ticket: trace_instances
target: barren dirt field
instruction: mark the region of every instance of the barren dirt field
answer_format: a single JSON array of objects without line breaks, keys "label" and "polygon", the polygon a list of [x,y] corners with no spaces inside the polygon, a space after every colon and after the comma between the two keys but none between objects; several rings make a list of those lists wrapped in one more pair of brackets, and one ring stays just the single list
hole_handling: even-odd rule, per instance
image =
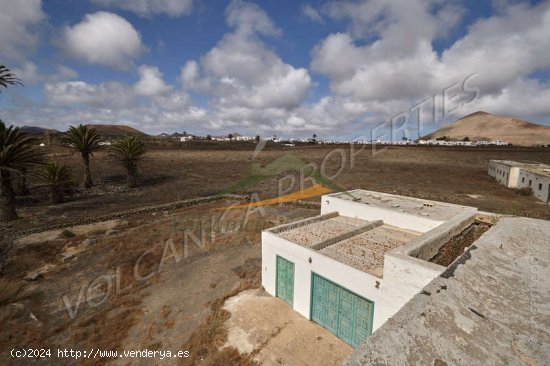
[{"label": "barren dirt field", "polygon": [[[367,189],[474,206],[491,212],[550,219],[550,206],[498,184],[486,173],[489,159],[529,160],[550,163],[550,149],[500,149],[410,148],[364,149],[348,146],[312,147],[268,149],[254,157],[253,148],[216,150],[170,149],[152,149],[142,166],[143,176],[140,188],[126,189],[124,171],[99,151],[92,161],[92,172],[96,186],[88,191],[76,188],[61,205],[49,205],[45,188],[29,184],[32,193],[18,197],[19,221],[0,225],[2,244],[14,235],[20,237],[13,247],[0,281],[0,364],[19,364],[6,353],[14,347],[120,350],[124,349],[189,350],[191,356],[177,362],[186,365],[254,364],[273,356],[259,346],[253,354],[242,355],[233,347],[222,347],[227,341],[227,325],[231,315],[224,307],[225,300],[245,290],[259,287],[261,266],[260,234],[262,229],[318,214],[318,209],[290,206],[270,206],[251,212],[247,209],[223,210],[229,205],[243,202],[222,200],[179,209],[135,214],[117,220],[23,236],[22,231],[59,224],[68,224],[125,210],[229,192],[265,199],[300,189],[300,174],[293,169],[309,163],[342,189]],[[45,147],[51,159],[70,166],[76,179],[83,173],[79,156],[57,147]],[[135,361],[104,359],[52,359],[50,364],[104,364],[107,360],[114,364],[150,364],[149,360]],[[320,338],[337,348],[340,341],[327,332]],[[250,184],[238,184],[234,190],[226,190],[243,179]],[[313,183],[306,179],[305,188]],[[26,359],[26,364],[39,361]],[[215,225],[221,222],[232,226]]]},{"label": "barren dirt field", "polygon": [[[516,191],[497,184],[487,173],[487,164],[490,159],[526,160],[550,163],[550,149],[510,148],[448,148],[392,147],[384,149],[378,147],[375,155],[370,147],[360,151],[358,145],[352,150],[349,145],[320,147],[301,147],[263,151],[254,158],[252,143],[249,150],[197,150],[159,149],[150,151],[148,158],[142,165],[143,179],[141,188],[130,190],[125,188],[125,177],[123,169],[107,158],[104,152],[96,153],[91,164],[96,187],[86,192],[79,192],[69,197],[64,204],[53,206],[49,204],[45,192],[38,189],[31,190],[34,194],[19,197],[19,213],[22,219],[12,224],[0,226],[0,235],[7,230],[20,230],[33,227],[100,215],[130,208],[191,198],[218,194],[240,180],[250,176],[253,164],[258,164],[262,167],[282,161],[290,155],[297,158],[305,164],[312,163],[342,189],[365,189],[407,195],[460,204],[476,206],[481,210],[539,218],[550,219],[550,207],[532,197],[519,195]],[[83,170],[79,156],[60,148],[47,147],[48,153],[52,159],[71,167],[76,180],[80,180]],[[245,194],[258,193],[262,199],[276,196],[278,192],[278,180],[275,176],[260,182],[256,182],[247,187],[241,187],[234,193]],[[300,190],[300,180],[297,176],[293,185],[290,179],[281,180],[284,192]]]},{"label": "barren dirt field", "polygon": [[[0,297],[0,364],[104,364],[108,361],[114,364],[156,364],[160,359],[115,359],[98,355],[88,359],[62,358],[31,359],[19,360],[10,357],[10,349],[22,347],[54,350],[69,349],[91,352],[95,350],[189,350],[191,358],[171,360],[167,363],[218,365],[230,361],[249,362],[230,347],[220,351],[226,340],[225,322],[230,314],[222,309],[225,299],[244,290],[260,286],[261,255],[260,232],[264,228],[314,215],[316,210],[291,207],[271,207],[252,210],[236,209],[227,211],[226,207],[236,202],[219,201],[159,214],[137,215],[127,219],[32,235],[21,238],[15,245],[13,255],[6,265]],[[342,342],[327,332],[334,342]]]}]

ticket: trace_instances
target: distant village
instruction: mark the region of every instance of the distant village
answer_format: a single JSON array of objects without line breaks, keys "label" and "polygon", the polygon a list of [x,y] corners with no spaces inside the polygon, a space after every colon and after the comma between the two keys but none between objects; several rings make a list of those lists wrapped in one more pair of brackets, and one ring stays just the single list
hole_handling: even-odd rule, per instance
[{"label": "distant village", "polygon": [[227,141],[255,142],[266,141],[276,143],[281,143],[288,146],[292,146],[297,143],[302,144],[345,144],[349,143],[383,145],[417,145],[440,146],[507,146],[511,145],[509,142],[500,140],[470,140],[467,136],[461,140],[456,140],[450,139],[444,136],[439,138],[426,140],[420,139],[415,141],[410,139],[393,140],[356,140],[332,139],[319,139],[315,134],[310,138],[294,138],[278,137],[276,134],[270,137],[252,136],[246,136],[236,133],[219,136],[213,136],[209,135],[203,136],[192,135],[184,132],[183,134],[175,133],[170,135],[165,133],[159,135],[158,137],[175,139],[181,142],[186,142],[194,140]]}]

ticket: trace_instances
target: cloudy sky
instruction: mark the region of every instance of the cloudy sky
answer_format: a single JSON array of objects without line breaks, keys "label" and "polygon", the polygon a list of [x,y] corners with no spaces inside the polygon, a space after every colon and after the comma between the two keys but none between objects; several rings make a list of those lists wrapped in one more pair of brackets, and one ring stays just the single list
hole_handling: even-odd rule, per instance
[{"label": "cloudy sky", "polygon": [[473,0],[469,1],[441,0],[300,1],[282,0],[245,1],[179,0],[0,0],[0,62],[16,72],[26,86],[0,90],[0,116],[6,123],[52,127],[62,130],[75,123],[117,123],[131,125],[148,133],[183,132],[218,135],[233,132],[255,135],[310,136],[351,138],[367,134],[385,122],[411,122],[420,115],[423,123],[421,132],[428,132],[440,123],[480,110],[550,124],[550,1]]}]

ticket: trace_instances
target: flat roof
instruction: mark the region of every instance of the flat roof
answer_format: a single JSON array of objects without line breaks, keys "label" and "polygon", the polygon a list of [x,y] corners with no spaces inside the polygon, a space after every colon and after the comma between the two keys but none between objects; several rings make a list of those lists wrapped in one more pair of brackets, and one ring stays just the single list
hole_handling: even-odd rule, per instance
[{"label": "flat roof", "polygon": [[515,167],[520,167],[525,165],[526,163],[519,162],[508,160],[493,160],[495,159],[489,161],[499,163],[501,164],[510,166]]},{"label": "flat roof", "polygon": [[521,365],[546,365],[550,359],[550,251],[550,221],[513,217],[504,217],[481,237],[439,277],[435,279],[385,323],[343,362],[344,365],[406,365],[411,364],[434,365]]},{"label": "flat roof", "polygon": [[421,233],[384,224],[373,229],[344,240],[340,241],[321,249],[320,252],[330,257],[360,270],[377,276],[382,278],[383,273],[384,257],[385,253],[390,251],[395,248],[403,245],[415,238],[421,235]]},{"label": "flat roof", "polygon": [[346,192],[331,194],[328,196],[375,206],[394,211],[401,212],[440,221],[445,221],[450,219],[458,214],[462,213],[466,209],[471,209],[471,207],[457,205],[453,204],[410,197],[357,189]]},{"label": "flat roof", "polygon": [[309,247],[350,231],[368,223],[368,221],[341,216],[334,217],[311,223],[278,233],[277,235],[300,245]]},{"label": "flat roof", "polygon": [[289,225],[289,230],[283,226],[278,228],[276,235],[302,246],[315,250],[322,254],[360,270],[381,277],[383,272],[384,256],[386,252],[405,244],[423,234],[419,232],[408,230],[385,224],[381,221],[374,222],[339,215],[335,213],[328,217],[322,215],[305,220],[298,226]]},{"label": "flat roof", "polygon": [[550,165],[541,163],[527,162],[519,162],[507,160],[491,160],[491,161],[499,163],[510,166],[517,167],[535,174],[543,176],[550,177]]},{"label": "flat roof", "polygon": [[523,167],[522,169],[529,172],[539,175],[543,176],[550,177],[550,166],[542,164],[539,165],[541,166],[531,166]]}]

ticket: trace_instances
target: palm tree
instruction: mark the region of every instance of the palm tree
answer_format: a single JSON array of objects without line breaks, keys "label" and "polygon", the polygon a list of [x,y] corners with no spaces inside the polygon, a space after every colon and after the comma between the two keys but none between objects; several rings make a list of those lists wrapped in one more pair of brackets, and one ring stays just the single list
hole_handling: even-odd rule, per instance
[{"label": "palm tree", "polygon": [[81,124],[76,127],[71,125],[69,129],[65,134],[63,140],[68,146],[79,151],[83,160],[85,171],[84,180],[83,184],[84,188],[89,188],[93,186],[90,168],[90,156],[93,156],[93,152],[100,149],[100,137],[95,129],[86,126]]},{"label": "palm tree", "polygon": [[27,173],[26,169],[23,169],[19,175],[17,176],[16,183],[16,194],[22,196],[29,194],[29,189],[27,183]]},{"label": "palm tree", "polygon": [[12,174],[23,174],[28,168],[42,163],[42,153],[37,149],[35,140],[29,137],[18,129],[11,126],[8,128],[0,119],[0,185],[1,189],[0,204],[0,221],[10,221],[18,218],[15,208],[15,193],[12,184]]},{"label": "palm tree", "polygon": [[50,199],[53,204],[58,204],[63,202],[63,190],[72,182],[71,171],[66,165],[57,165],[59,164],[55,163],[49,163],[42,167],[33,174],[39,181],[48,185],[50,192]]},{"label": "palm tree", "polygon": [[8,85],[20,85],[22,86],[21,80],[5,66],[0,64],[0,86],[7,88]]},{"label": "palm tree", "polygon": [[129,188],[133,188],[137,186],[138,163],[143,159],[147,150],[144,142],[138,136],[131,136],[120,139],[112,144],[109,150],[109,155],[121,163],[127,171],[127,184]]}]

